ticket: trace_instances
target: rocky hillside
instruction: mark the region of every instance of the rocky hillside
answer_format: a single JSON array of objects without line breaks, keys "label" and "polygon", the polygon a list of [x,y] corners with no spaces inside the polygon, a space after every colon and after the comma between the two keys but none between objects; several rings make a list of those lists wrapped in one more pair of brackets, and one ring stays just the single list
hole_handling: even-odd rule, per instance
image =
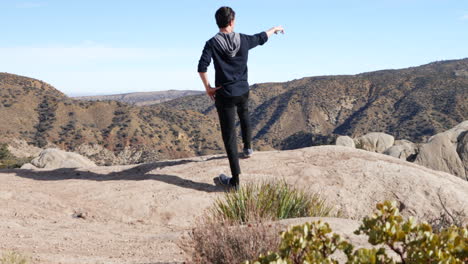
[{"label": "rocky hillside", "polygon": [[[468,59],[438,62],[416,67],[398,70],[387,70],[347,76],[332,76],[310,77],[283,83],[265,83],[252,86],[250,106],[253,126],[254,145],[257,150],[280,149],[292,149],[308,146],[332,143],[336,135],[348,135],[355,137],[371,132],[383,132],[393,135],[397,139],[407,139],[413,142],[423,142],[430,136],[448,129],[468,118]],[[182,97],[159,104],[140,107],[116,101],[79,101],[66,96],[46,83],[33,79],[0,72],[0,116],[4,117],[0,123],[0,141],[9,143],[14,139],[20,139],[39,147],[52,146],[81,153],[102,164],[125,164],[216,153],[222,153],[223,149],[216,112],[212,103],[205,94]]]},{"label": "rocky hillside", "polygon": [[139,106],[150,105],[159,103],[175,99],[181,97],[192,95],[196,95],[203,94],[203,91],[187,90],[169,90],[167,91],[141,92],[130,93],[110,95],[90,96],[73,97],[74,99],[88,101],[104,101],[108,100],[117,101],[125,103],[132,104]]},{"label": "rocky hillside", "polygon": [[200,113],[192,111],[186,111],[160,106],[149,106],[139,107],[119,102],[111,101],[96,102],[80,101],[69,98],[48,84],[41,81],[25,77],[0,72],[0,115],[2,119],[0,123],[0,140],[6,143],[13,142],[13,139],[20,139],[38,147],[55,146],[62,149],[76,151],[91,157],[101,164],[126,163],[135,163],[144,161],[183,157],[220,152],[222,144],[217,121]]},{"label": "rocky hillside", "polygon": [[[192,263],[181,247],[184,234],[195,226],[197,217],[201,216],[223,192],[224,188],[213,183],[213,178],[229,170],[227,158],[216,156],[194,158],[128,166],[100,167],[77,169],[1,170],[0,175],[0,252],[14,250],[32,257],[35,263],[47,264],[116,263]],[[340,222],[353,227],[344,234],[347,239],[358,226],[349,219],[359,219],[371,213],[376,203],[388,199],[397,201],[404,216],[414,216],[419,220],[428,220],[438,217],[443,212],[442,201],[449,212],[464,210],[468,213],[468,182],[447,173],[436,171],[382,154],[338,146],[320,146],[288,151],[257,152],[251,159],[241,160],[243,171],[241,184],[262,180],[281,179],[307,190],[320,192],[346,219],[326,219],[327,222]]]},{"label": "rocky hillside", "polygon": [[[430,136],[448,129],[468,118],[468,59],[458,60],[436,62],[421,66],[397,70],[385,70],[354,75],[309,77],[284,83],[266,83],[251,86],[251,113],[254,129],[254,138],[264,140],[267,144],[280,149],[287,149],[332,142],[331,134],[347,135],[357,137],[369,132],[383,132],[393,135],[398,139],[406,139],[416,142],[422,142]],[[191,110],[210,115],[215,115],[215,108],[201,96],[189,96],[163,103],[163,105],[181,109]]]}]

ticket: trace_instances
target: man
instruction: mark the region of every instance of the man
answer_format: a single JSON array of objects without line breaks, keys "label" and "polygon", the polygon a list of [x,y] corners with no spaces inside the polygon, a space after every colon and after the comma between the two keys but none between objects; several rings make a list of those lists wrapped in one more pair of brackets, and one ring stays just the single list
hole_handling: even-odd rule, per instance
[{"label": "man", "polygon": [[[222,136],[229,161],[232,177],[230,178],[223,174],[218,177],[221,183],[237,189],[239,185],[239,177],[241,173],[237,147],[235,123],[235,114],[236,110],[239,117],[241,128],[242,138],[244,145],[243,153],[246,158],[251,157],[253,153],[251,142],[251,129],[248,111],[248,105],[249,89],[247,67],[248,54],[249,50],[259,45],[263,45],[273,33],[277,34],[279,32],[284,33],[284,29],[280,26],[274,27],[266,31],[253,35],[247,35],[234,32],[235,20],[235,12],[229,7],[220,7],[215,14],[216,22],[219,28],[219,32],[216,35],[206,42],[198,66],[198,71],[201,79],[205,87],[207,95],[214,101],[220,121]],[[215,72],[215,87],[211,87],[206,71],[213,57]]]}]

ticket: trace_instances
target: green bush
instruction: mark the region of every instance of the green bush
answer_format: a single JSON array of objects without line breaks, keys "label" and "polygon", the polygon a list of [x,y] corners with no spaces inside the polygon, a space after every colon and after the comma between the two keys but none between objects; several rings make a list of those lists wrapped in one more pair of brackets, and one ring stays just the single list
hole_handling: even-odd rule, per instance
[{"label": "green bush", "polygon": [[6,144],[0,144],[0,160],[8,158],[11,155],[8,149],[8,145]]},{"label": "green bush", "polygon": [[[468,263],[468,227],[462,227],[452,226],[443,230],[439,233],[433,233],[430,225],[426,223],[416,223],[412,217],[405,221],[399,213],[396,202],[386,202],[377,204],[377,209],[373,215],[363,219],[362,224],[355,233],[367,235],[369,243],[380,248],[367,249],[363,248],[355,250],[353,245],[343,239],[338,235],[333,233],[328,224],[319,221],[298,226],[291,227],[281,235],[281,243],[278,252],[259,257],[256,261],[244,263],[265,264],[334,263],[339,262],[330,256],[337,251],[342,251],[347,257],[349,264],[395,263]],[[386,255],[384,245],[398,255],[399,260],[394,260]]]},{"label": "green bush", "polygon": [[29,162],[33,159],[31,158],[18,158],[12,155],[8,149],[8,145],[6,144],[0,144],[0,169],[7,169],[18,168],[20,167],[24,164]]},{"label": "green bush", "polygon": [[322,217],[331,216],[332,208],[326,204],[325,200],[315,193],[310,193],[288,184],[284,181],[265,181],[260,183],[244,185],[237,191],[227,192],[224,198],[217,199],[212,210],[213,215],[223,219],[227,219],[241,223],[253,222],[259,219],[268,219],[273,220],[302,217],[315,216],[320,216]]}]

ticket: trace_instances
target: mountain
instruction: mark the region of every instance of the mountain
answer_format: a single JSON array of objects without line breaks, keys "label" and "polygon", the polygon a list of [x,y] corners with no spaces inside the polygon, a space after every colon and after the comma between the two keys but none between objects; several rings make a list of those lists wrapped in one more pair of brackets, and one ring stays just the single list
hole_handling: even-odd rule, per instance
[{"label": "mountain", "polygon": [[[253,136],[255,140],[262,140],[266,144],[279,149],[289,149],[331,142],[335,135],[347,135],[355,137],[371,132],[383,132],[393,135],[398,139],[408,139],[415,142],[423,141],[430,136],[448,129],[468,118],[468,59],[436,62],[417,67],[395,70],[386,70],[350,75],[308,77],[283,83],[270,83],[256,84],[251,87],[250,101],[251,117],[253,125]],[[180,109],[197,111],[208,116],[216,116],[216,111],[211,103],[206,101],[202,95],[184,97],[169,101],[161,105]]]},{"label": "mountain", "polygon": [[73,98],[79,100],[92,101],[102,101],[109,100],[132,104],[140,106],[155,104],[186,96],[203,94],[203,91],[189,90],[168,90],[166,91],[140,92],[130,93],[109,95],[91,96],[85,96],[75,97]]},{"label": "mountain", "polygon": [[222,144],[217,120],[193,111],[183,111],[158,105],[140,107],[114,101],[93,102],[75,100],[66,96],[45,82],[26,77],[5,73],[0,73],[0,113],[1,119],[0,126],[0,141],[8,143],[15,139],[20,139],[38,147],[54,146],[67,150],[82,152],[100,163],[114,164],[112,154],[125,154],[122,158],[122,163],[135,163],[145,161],[184,157],[205,154],[220,153]]},{"label": "mountain", "polygon": [[[254,148],[258,150],[279,149],[289,149],[331,143],[337,134],[355,137],[371,132],[383,132],[393,135],[397,139],[408,139],[414,142],[420,142],[435,134],[446,130],[468,119],[468,59],[436,62],[421,66],[397,70],[385,70],[352,75],[308,77],[283,83],[270,83],[256,84],[251,87],[250,104],[254,143]],[[139,106],[113,101],[81,101],[68,97],[45,82],[12,74],[0,73],[0,141],[8,142],[14,139],[21,139],[39,147],[54,146],[86,155],[99,164],[125,164],[208,154],[224,153],[216,111],[211,101],[203,94],[182,97],[155,105]]]}]

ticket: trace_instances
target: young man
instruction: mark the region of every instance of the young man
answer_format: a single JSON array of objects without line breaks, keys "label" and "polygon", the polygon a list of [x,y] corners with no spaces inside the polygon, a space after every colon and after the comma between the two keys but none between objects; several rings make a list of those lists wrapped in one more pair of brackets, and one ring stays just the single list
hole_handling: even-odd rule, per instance
[{"label": "young man", "polygon": [[[243,153],[246,158],[250,157],[253,153],[251,145],[251,129],[248,111],[248,105],[249,89],[247,67],[248,54],[249,50],[259,45],[263,45],[273,33],[284,33],[284,29],[280,26],[274,27],[266,31],[253,35],[247,35],[234,32],[235,20],[235,12],[229,7],[220,7],[215,14],[216,22],[219,28],[219,31],[216,35],[206,42],[198,66],[198,71],[201,79],[205,87],[207,95],[214,101],[220,121],[222,136],[229,161],[232,177],[230,178],[223,174],[219,178],[222,184],[228,185],[237,189],[239,185],[239,176],[241,173],[237,147],[235,123],[235,116],[236,110],[239,117],[241,128],[242,138],[244,145]],[[215,87],[211,87],[206,71],[213,57],[215,72]]]}]

